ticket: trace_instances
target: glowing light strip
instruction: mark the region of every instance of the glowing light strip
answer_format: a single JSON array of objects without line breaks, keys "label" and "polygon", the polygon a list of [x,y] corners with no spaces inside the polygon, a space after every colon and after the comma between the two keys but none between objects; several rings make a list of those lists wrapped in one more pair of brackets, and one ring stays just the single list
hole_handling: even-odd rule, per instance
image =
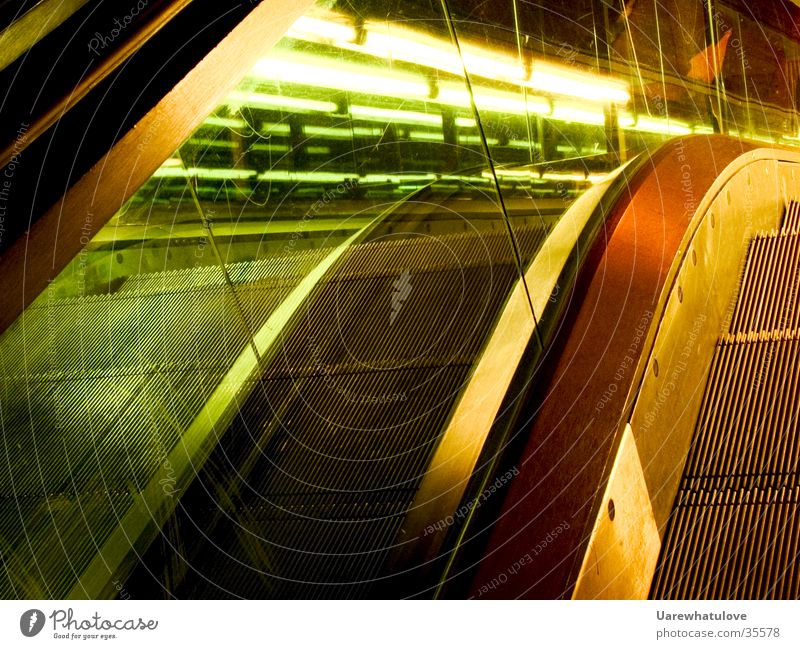
[{"label": "glowing light strip", "polygon": [[228,128],[234,128],[243,129],[247,127],[247,125],[245,121],[241,119],[228,118],[224,117],[209,117],[204,120],[203,124],[209,126],[214,126]]},{"label": "glowing light strip", "polygon": [[631,100],[627,84],[623,81],[541,60],[535,60],[529,75],[516,56],[510,53],[490,51],[466,41],[460,46],[464,65],[450,42],[420,32],[384,22],[368,22],[365,26],[366,35],[363,44],[355,44],[355,29],[341,23],[348,18],[335,14],[330,14],[335,20],[302,17],[288,33],[292,37],[316,41],[327,40],[341,47],[389,60],[402,61],[463,76],[464,66],[469,74],[493,80],[525,85],[535,90],[555,95],[575,97],[593,102],[626,104]]},{"label": "glowing light strip", "polygon": [[288,32],[288,36],[302,40],[317,39],[326,40],[334,42],[345,42],[355,40],[356,35],[355,29],[349,25],[343,24],[330,20],[326,20],[307,16],[303,16],[296,21]]},{"label": "glowing light strip", "polygon": [[[526,104],[521,93],[507,93],[493,92],[479,87],[474,90],[475,105],[480,110],[520,115],[525,115],[529,113],[545,115],[550,113],[551,109],[550,102],[543,98],[529,96]],[[469,94],[465,88],[452,84],[443,84],[435,101],[444,104],[468,109],[471,105]]]},{"label": "glowing light strip", "polygon": [[427,141],[443,141],[444,137],[441,132],[415,131],[410,131],[408,135],[410,140]]},{"label": "glowing light strip", "polygon": [[354,118],[385,122],[399,122],[413,124],[417,124],[441,126],[442,122],[441,114],[431,114],[418,112],[388,109],[379,108],[356,105],[350,106],[350,113]]},{"label": "glowing light strip", "polygon": [[438,177],[434,174],[410,174],[406,175],[390,174],[386,175],[380,174],[368,174],[359,178],[359,184],[381,184],[392,183],[397,184],[405,182],[420,182],[426,184],[436,179]]},{"label": "glowing light strip", "polygon": [[322,136],[337,139],[348,139],[354,136],[371,137],[379,137],[383,134],[383,130],[378,128],[356,127],[352,128],[342,127],[324,127],[308,125],[304,127],[304,134],[312,136]]},{"label": "glowing light strip", "polygon": [[[386,72],[379,75],[368,73],[372,68],[339,64],[329,59],[315,60],[311,58],[301,59],[281,58],[274,56],[259,60],[251,71],[255,77],[266,80],[340,90],[371,95],[380,95],[389,97],[425,99],[429,94],[429,86],[414,76],[394,74]],[[321,60],[327,64],[320,65]]]},{"label": "glowing light strip", "polygon": [[261,133],[268,135],[289,135],[291,132],[291,128],[289,124],[281,123],[275,123],[263,122],[261,125]]},{"label": "glowing light strip", "polygon": [[[477,145],[482,143],[481,137],[474,135],[464,135],[458,137],[458,142],[461,144],[470,144]],[[489,146],[493,146],[498,144],[499,140],[495,138],[487,137],[486,141]]]},{"label": "glowing light strip", "polygon": [[557,95],[565,95],[599,103],[608,103],[627,104],[630,100],[630,95],[625,85],[621,82],[615,81],[597,76],[580,73],[536,60],[531,74],[525,85],[533,89]]},{"label": "glowing light strip", "polygon": [[244,106],[260,108],[286,108],[296,112],[302,111],[317,112],[334,112],[337,107],[335,103],[280,95],[273,95],[260,93],[240,91],[234,91],[226,98],[226,104],[235,109]]},{"label": "glowing light strip", "polygon": [[650,133],[672,135],[683,135],[692,133],[692,129],[687,123],[678,121],[647,117],[645,116],[638,116],[634,124],[630,125],[619,125],[626,130],[645,132]]},{"label": "glowing light strip", "polygon": [[541,175],[542,180],[564,182],[589,182],[585,174],[573,173],[566,173],[548,172]]},{"label": "glowing light strip", "polygon": [[219,169],[191,167],[187,169],[162,166],[154,172],[153,177],[158,178],[177,178],[196,177],[202,179],[225,180],[233,180],[251,178],[258,173],[254,170],[232,169],[217,168]]},{"label": "glowing light strip", "polygon": [[268,143],[269,144],[255,144],[250,147],[250,149],[258,151],[267,151],[273,153],[288,153],[291,149],[288,145]]},{"label": "glowing light strip", "polygon": [[259,180],[283,181],[292,182],[330,182],[341,183],[356,177],[354,176],[346,176],[339,172],[299,172],[280,170],[269,170],[258,175]]},{"label": "glowing light strip", "polygon": [[570,105],[562,105],[556,104],[550,118],[559,121],[589,125],[605,125],[605,114],[601,111],[574,107]]}]

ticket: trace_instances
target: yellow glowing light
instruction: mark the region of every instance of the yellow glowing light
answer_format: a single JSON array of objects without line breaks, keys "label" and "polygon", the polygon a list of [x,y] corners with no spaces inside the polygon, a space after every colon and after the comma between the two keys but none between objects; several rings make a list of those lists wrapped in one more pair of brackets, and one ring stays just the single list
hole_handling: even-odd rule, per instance
[{"label": "yellow glowing light", "polygon": [[401,61],[462,76],[465,68],[470,75],[498,81],[520,84],[552,95],[573,97],[597,103],[614,103],[623,105],[631,101],[628,86],[624,81],[539,59],[533,61],[530,75],[516,53],[486,49],[468,41],[461,42],[461,56],[448,40],[386,22],[368,22],[365,26],[365,37],[363,43],[357,45],[355,29],[348,24],[348,18],[340,14],[328,13],[329,19],[305,17],[297,21],[289,33],[292,37],[315,41],[325,40],[343,48],[394,61]]},{"label": "yellow glowing light", "polygon": [[644,116],[639,116],[633,126],[625,127],[626,129],[643,132],[671,135],[684,135],[692,133],[692,129],[687,123],[674,120],[670,120],[658,118],[652,118]]},{"label": "yellow glowing light", "polygon": [[512,139],[508,142],[507,146],[514,148],[534,149],[538,148],[538,145],[527,140]]},{"label": "yellow glowing light", "polygon": [[462,76],[465,67],[468,74],[494,80],[518,83],[525,80],[526,76],[525,70],[514,57],[486,50],[469,43],[463,43],[461,47],[463,62],[455,48],[447,41],[439,39],[408,29],[391,26],[387,23],[368,23],[367,34],[363,47],[364,51],[375,56],[430,67]]},{"label": "yellow glowing light", "polygon": [[299,172],[280,170],[269,170],[258,175],[259,180],[283,181],[294,182],[314,182],[341,183],[349,179],[340,173],[326,172]]},{"label": "yellow glowing light", "polygon": [[375,68],[338,64],[335,60],[321,58],[301,60],[285,59],[269,56],[258,61],[251,72],[256,77],[266,80],[292,84],[308,85],[316,87],[349,91],[355,93],[404,98],[426,98],[429,93],[429,85],[416,77],[385,72],[377,74]]},{"label": "yellow glowing light", "polygon": [[263,122],[261,125],[261,132],[267,135],[289,135],[291,131],[290,125],[285,123],[275,123]]},{"label": "yellow glowing light", "polygon": [[226,104],[234,109],[243,106],[258,108],[286,108],[296,112],[301,111],[324,112],[334,112],[337,107],[335,103],[278,95],[239,91],[234,91],[227,96]]},{"label": "yellow glowing light", "polygon": [[368,26],[367,33],[363,46],[363,51],[377,57],[411,63],[427,67],[434,67],[453,74],[463,75],[463,66],[454,48],[443,41],[410,30],[399,28],[392,28],[390,34],[388,22]]},{"label": "yellow glowing light", "polygon": [[631,99],[625,83],[594,74],[581,72],[550,64],[542,61],[536,60],[526,85],[536,90],[558,95],[564,95],[601,103],[610,103],[625,104]]},{"label": "yellow glowing light", "polygon": [[[482,143],[481,137],[473,135],[469,135],[467,136],[459,136],[457,141],[461,144],[470,144],[477,145]],[[492,146],[496,145],[500,142],[495,138],[487,137],[486,139],[487,145]]]},{"label": "yellow glowing light", "polygon": [[618,115],[618,125],[623,128],[631,127],[635,125],[636,119],[634,115],[630,113],[626,112],[620,112]]},{"label": "yellow glowing light", "polygon": [[237,128],[244,129],[247,125],[244,120],[240,119],[220,117],[209,117],[204,120],[203,124],[209,126],[214,126],[228,128]]},{"label": "yellow glowing light", "polygon": [[409,174],[405,175],[397,174],[367,174],[359,178],[359,184],[381,184],[390,183],[397,184],[405,182],[429,182],[434,180],[438,177],[434,174]]},{"label": "yellow glowing light", "polygon": [[349,139],[355,136],[378,137],[384,133],[381,129],[375,128],[357,127],[353,128],[339,127],[323,127],[308,125],[304,127],[304,134],[311,136],[317,136],[335,139]]},{"label": "yellow glowing light", "polygon": [[294,23],[288,32],[289,37],[305,40],[324,40],[336,42],[341,41],[353,41],[356,37],[356,31],[352,26],[331,20],[327,20],[313,17],[303,16]]},{"label": "yellow glowing light", "polygon": [[[290,147],[286,145],[270,143],[268,144],[255,144],[250,147],[249,146],[249,150],[266,151],[273,153],[285,153],[290,151]],[[306,149],[308,151],[310,147]]]},{"label": "yellow glowing light", "polygon": [[161,166],[154,174],[154,177],[161,178],[194,177],[202,179],[223,180],[227,180],[246,179],[255,176],[257,172],[254,170],[215,168],[202,168],[192,167],[187,169]]},{"label": "yellow glowing light", "polygon": [[587,182],[586,174],[570,173],[565,173],[549,172],[547,173],[543,173],[541,177],[544,180],[563,182]]},{"label": "yellow glowing light", "polygon": [[475,120],[471,118],[458,117],[454,120],[457,127],[464,128],[476,128],[477,125]]},{"label": "yellow glowing light", "polygon": [[462,57],[467,71],[471,75],[481,76],[489,79],[519,83],[525,80],[526,73],[523,67],[513,58],[482,50],[466,42],[461,48]]},{"label": "yellow glowing light", "polygon": [[[494,92],[480,88],[476,88],[473,93],[476,106],[480,110],[511,114],[524,115],[528,113],[539,114],[548,114],[551,108],[550,103],[546,99],[528,96],[527,103],[523,100],[522,94]],[[468,109],[471,105],[469,94],[465,88],[452,84],[444,84],[435,100],[440,103]]]},{"label": "yellow glowing light", "polygon": [[556,103],[551,118],[558,121],[577,123],[588,125],[603,125],[605,122],[605,115],[603,111],[586,108],[579,108],[572,105]]},{"label": "yellow glowing light", "polygon": [[443,141],[444,139],[442,132],[414,131],[410,131],[408,135],[409,139],[413,140],[426,141]]},{"label": "yellow glowing light", "polygon": [[433,125],[441,126],[442,119],[440,114],[432,114],[410,111],[397,110],[363,106],[357,105],[350,106],[350,114],[359,119],[386,122],[399,122],[403,123]]},{"label": "yellow glowing light", "polygon": [[[495,168],[495,174],[500,178],[507,178],[519,180],[531,180],[535,175],[529,170],[511,169]],[[481,174],[483,178],[493,179],[491,172],[485,171]]]}]

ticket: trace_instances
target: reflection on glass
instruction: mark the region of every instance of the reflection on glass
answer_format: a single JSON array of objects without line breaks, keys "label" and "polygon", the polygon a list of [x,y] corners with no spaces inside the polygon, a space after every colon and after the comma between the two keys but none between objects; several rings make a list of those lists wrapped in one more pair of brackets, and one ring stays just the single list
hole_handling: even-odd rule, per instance
[{"label": "reflection on glass", "polygon": [[797,46],[776,30],[762,27],[733,10],[697,0],[622,3],[617,9],[595,0],[559,4],[511,1],[453,5],[454,42],[439,3],[421,4],[413,21],[376,3],[325,3],[304,16],[100,232],[0,340],[4,353],[2,407],[6,465],[0,479],[6,497],[0,505],[0,548],[7,574],[0,595],[38,597],[114,594],[113,584],[126,581],[142,595],[208,596],[364,596],[375,591],[413,496],[504,307],[554,226],[578,196],[603,180],[622,162],[673,137],[721,131],[796,143]]}]

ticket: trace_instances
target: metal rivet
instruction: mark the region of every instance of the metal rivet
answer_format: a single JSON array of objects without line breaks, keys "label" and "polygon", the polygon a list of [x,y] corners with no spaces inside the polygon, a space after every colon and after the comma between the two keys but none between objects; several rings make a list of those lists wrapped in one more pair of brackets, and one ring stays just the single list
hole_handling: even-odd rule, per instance
[{"label": "metal rivet", "polygon": [[732,205],[731,204],[731,194],[729,188],[726,192],[726,201],[728,206]]},{"label": "metal rivet", "polygon": [[697,258],[696,251],[694,250],[692,250],[691,257],[693,265],[697,266]]},{"label": "metal rivet", "polygon": [[653,364],[653,371],[655,376],[657,377],[659,373],[659,367],[657,359],[654,359]]},{"label": "metal rivet", "polygon": [[678,286],[677,291],[678,298],[680,303],[682,303],[683,299],[683,294],[682,287],[680,286]]},{"label": "metal rivet", "polygon": [[117,253],[115,257],[116,261],[121,264],[123,261],[123,257],[122,253]]},{"label": "metal rivet", "polygon": [[715,216],[713,212],[711,212],[710,215],[710,223],[712,230],[715,226]]},{"label": "metal rivet", "polygon": [[615,505],[613,499],[609,499],[608,504],[608,512],[609,518],[612,522],[615,518]]}]

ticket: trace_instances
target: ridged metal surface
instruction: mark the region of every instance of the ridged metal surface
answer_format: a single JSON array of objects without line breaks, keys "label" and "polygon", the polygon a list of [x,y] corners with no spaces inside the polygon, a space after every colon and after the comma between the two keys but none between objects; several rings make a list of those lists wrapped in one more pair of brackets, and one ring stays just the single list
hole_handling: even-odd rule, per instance
[{"label": "ridged metal surface", "polygon": [[[151,548],[130,587],[156,597],[165,584],[176,597],[357,597],[369,595],[453,406],[519,273],[504,229],[432,237],[406,232],[398,236],[386,226],[352,249],[334,272],[324,279],[296,319],[262,377],[167,526],[177,543],[166,535]],[[545,234],[544,227],[519,227],[520,247],[534,254]],[[398,309],[392,300],[405,273],[410,289]]]},{"label": "ridged metal surface", "polygon": [[793,202],[786,211],[781,230],[758,234],[751,243],[729,331],[721,336],[713,362],[704,400],[676,502],[667,529],[651,592],[652,598],[709,598],[713,599],[800,598],[798,563],[800,552],[800,436],[797,423],[800,415],[800,336],[797,299],[800,262],[800,244],[798,234],[798,204]]},{"label": "ridged metal surface", "polygon": [[[3,436],[0,452],[0,597],[64,597],[142,488],[180,438],[249,340],[238,302],[219,267],[205,267],[133,276],[114,293],[70,299],[57,299],[46,291],[0,339],[2,379],[0,387],[0,421]],[[327,251],[322,249],[261,262],[234,264],[228,268],[236,293],[247,296],[244,315],[256,326]]]}]

